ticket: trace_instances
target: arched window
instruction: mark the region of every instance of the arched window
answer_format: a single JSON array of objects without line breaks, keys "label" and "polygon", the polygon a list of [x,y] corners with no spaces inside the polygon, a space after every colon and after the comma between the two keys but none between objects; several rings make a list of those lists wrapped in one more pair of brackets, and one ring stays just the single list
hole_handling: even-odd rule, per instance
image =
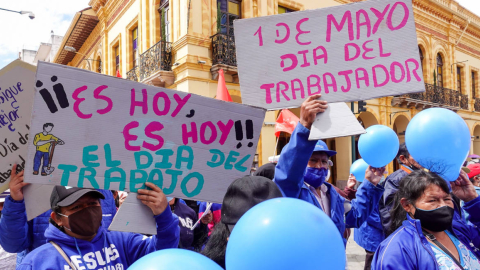
[{"label": "arched window", "polygon": [[442,87],[443,87],[443,61],[442,57],[439,52],[436,59],[437,65],[436,71],[437,79],[437,86]]},{"label": "arched window", "polygon": [[423,52],[420,46],[418,46],[419,51],[419,55],[421,62],[422,69],[423,69],[423,65],[424,57]]}]

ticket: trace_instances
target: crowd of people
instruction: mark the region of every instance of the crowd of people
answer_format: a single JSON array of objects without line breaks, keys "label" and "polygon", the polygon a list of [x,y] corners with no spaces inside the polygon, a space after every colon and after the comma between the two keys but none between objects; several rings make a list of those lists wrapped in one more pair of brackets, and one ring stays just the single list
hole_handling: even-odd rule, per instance
[{"label": "crowd of people", "polygon": [[[146,183],[146,189],[138,189],[137,197],[142,203],[150,208],[157,224],[157,234],[153,236],[107,230],[125,196],[123,192],[56,186],[50,196],[50,210],[28,222],[22,188],[25,186],[23,172],[16,174],[16,164],[12,170],[9,193],[0,195],[0,268],[5,269],[126,269],[144,255],[163,249],[176,248],[186,249],[201,253],[225,269],[225,254],[230,235],[238,221],[249,209],[262,202],[273,198],[288,197],[305,201],[319,208],[330,218],[343,238],[344,246],[354,227],[354,240],[366,251],[365,269],[399,269],[480,270],[480,164],[473,162],[460,172],[456,182],[447,182],[436,174],[425,169],[415,161],[404,144],[400,145],[397,160],[402,167],[385,178],[385,168],[374,168],[369,166],[365,173],[365,180],[355,189],[357,180],[351,174],[345,189],[341,190],[327,182],[332,164],[330,158],[337,153],[329,149],[323,141],[309,141],[310,128],[317,115],[327,109],[328,103],[319,99],[321,95],[313,95],[305,100],[301,107],[300,120],[292,134],[289,142],[283,149],[277,164],[267,164],[258,169],[255,176],[245,176],[236,180],[228,187],[222,204],[214,204],[210,209],[205,202],[194,202],[166,196],[161,189],[152,183]],[[11,253],[17,253],[15,260]]]}]

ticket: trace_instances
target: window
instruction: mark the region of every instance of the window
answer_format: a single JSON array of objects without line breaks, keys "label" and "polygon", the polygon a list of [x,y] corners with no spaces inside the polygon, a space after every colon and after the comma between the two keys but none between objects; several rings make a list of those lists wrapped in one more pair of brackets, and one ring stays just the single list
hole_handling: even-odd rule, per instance
[{"label": "window", "polygon": [[169,16],[169,1],[167,0],[162,0],[160,6],[159,11],[160,13],[161,39],[168,42],[170,41],[170,30],[171,20]]},{"label": "window", "polygon": [[138,41],[138,28],[136,28],[132,30],[132,48],[133,62],[133,66],[136,67],[137,65],[137,57],[138,49],[137,51]]},{"label": "window", "polygon": [[289,13],[294,12],[296,11],[282,6],[278,6],[278,14]]},{"label": "window", "polygon": [[423,52],[420,46],[418,46],[419,54],[419,56],[421,61],[422,71],[423,69],[423,63],[424,57]]},{"label": "window", "polygon": [[461,76],[462,68],[457,66],[457,91],[461,93],[462,91]]},{"label": "window", "polygon": [[438,52],[437,56],[436,61],[437,59],[437,69],[436,67],[437,75],[436,73],[437,77],[436,80],[437,86],[442,87],[443,87],[443,61],[441,56]]},{"label": "window", "polygon": [[115,70],[115,76],[118,70],[119,71],[120,60],[119,51],[119,46],[117,46],[114,48],[115,62],[116,67]]},{"label": "window", "polygon": [[101,73],[102,71],[102,62],[100,57],[98,57],[96,63],[97,61],[97,73]]},{"label": "window", "polygon": [[240,1],[234,0],[217,0],[217,4],[220,8],[219,16],[221,16],[220,23],[220,33],[229,35],[234,36],[234,30],[233,21],[240,18],[241,10]]},{"label": "window", "polygon": [[472,71],[471,73],[472,89],[472,99],[475,99],[476,97],[476,76],[475,72]]}]

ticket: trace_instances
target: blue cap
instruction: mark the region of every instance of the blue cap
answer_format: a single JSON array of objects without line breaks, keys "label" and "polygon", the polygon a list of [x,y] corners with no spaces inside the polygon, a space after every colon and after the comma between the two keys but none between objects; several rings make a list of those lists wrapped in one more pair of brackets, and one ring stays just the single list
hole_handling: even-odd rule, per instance
[{"label": "blue cap", "polygon": [[326,143],[319,139],[315,146],[314,151],[315,152],[322,152],[326,153],[328,157],[330,157],[337,154],[337,152],[332,150],[329,150],[326,144]]}]

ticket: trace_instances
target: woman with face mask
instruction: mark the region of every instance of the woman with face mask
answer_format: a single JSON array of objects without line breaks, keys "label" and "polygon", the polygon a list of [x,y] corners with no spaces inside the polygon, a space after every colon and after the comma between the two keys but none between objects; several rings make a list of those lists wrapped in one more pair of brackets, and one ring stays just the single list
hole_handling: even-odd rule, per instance
[{"label": "woman with face mask", "polygon": [[17,269],[21,270],[44,269],[70,269],[74,270],[89,269],[126,269],[141,257],[154,251],[169,248],[177,248],[179,241],[179,231],[178,218],[172,214],[165,195],[160,188],[151,183],[145,183],[149,190],[139,188],[137,198],[151,209],[157,225],[157,235],[148,238],[144,235],[124,232],[108,231],[102,220],[102,209],[99,202],[106,197],[97,190],[72,187],[54,186],[50,199],[52,212],[49,226],[45,233],[48,242],[27,255]]},{"label": "woman with face mask", "polygon": [[458,205],[453,201],[449,189],[448,183],[436,174],[420,170],[411,173],[401,180],[398,191],[395,196],[392,212],[392,227],[393,233],[381,243],[375,254],[372,265],[372,269],[379,269],[386,270],[390,269],[401,270],[406,269],[459,270],[480,270],[480,210],[480,200],[466,174],[462,171],[460,176],[455,182],[451,182],[452,193],[466,202],[463,209],[470,214],[473,225],[467,223],[461,218]]}]

